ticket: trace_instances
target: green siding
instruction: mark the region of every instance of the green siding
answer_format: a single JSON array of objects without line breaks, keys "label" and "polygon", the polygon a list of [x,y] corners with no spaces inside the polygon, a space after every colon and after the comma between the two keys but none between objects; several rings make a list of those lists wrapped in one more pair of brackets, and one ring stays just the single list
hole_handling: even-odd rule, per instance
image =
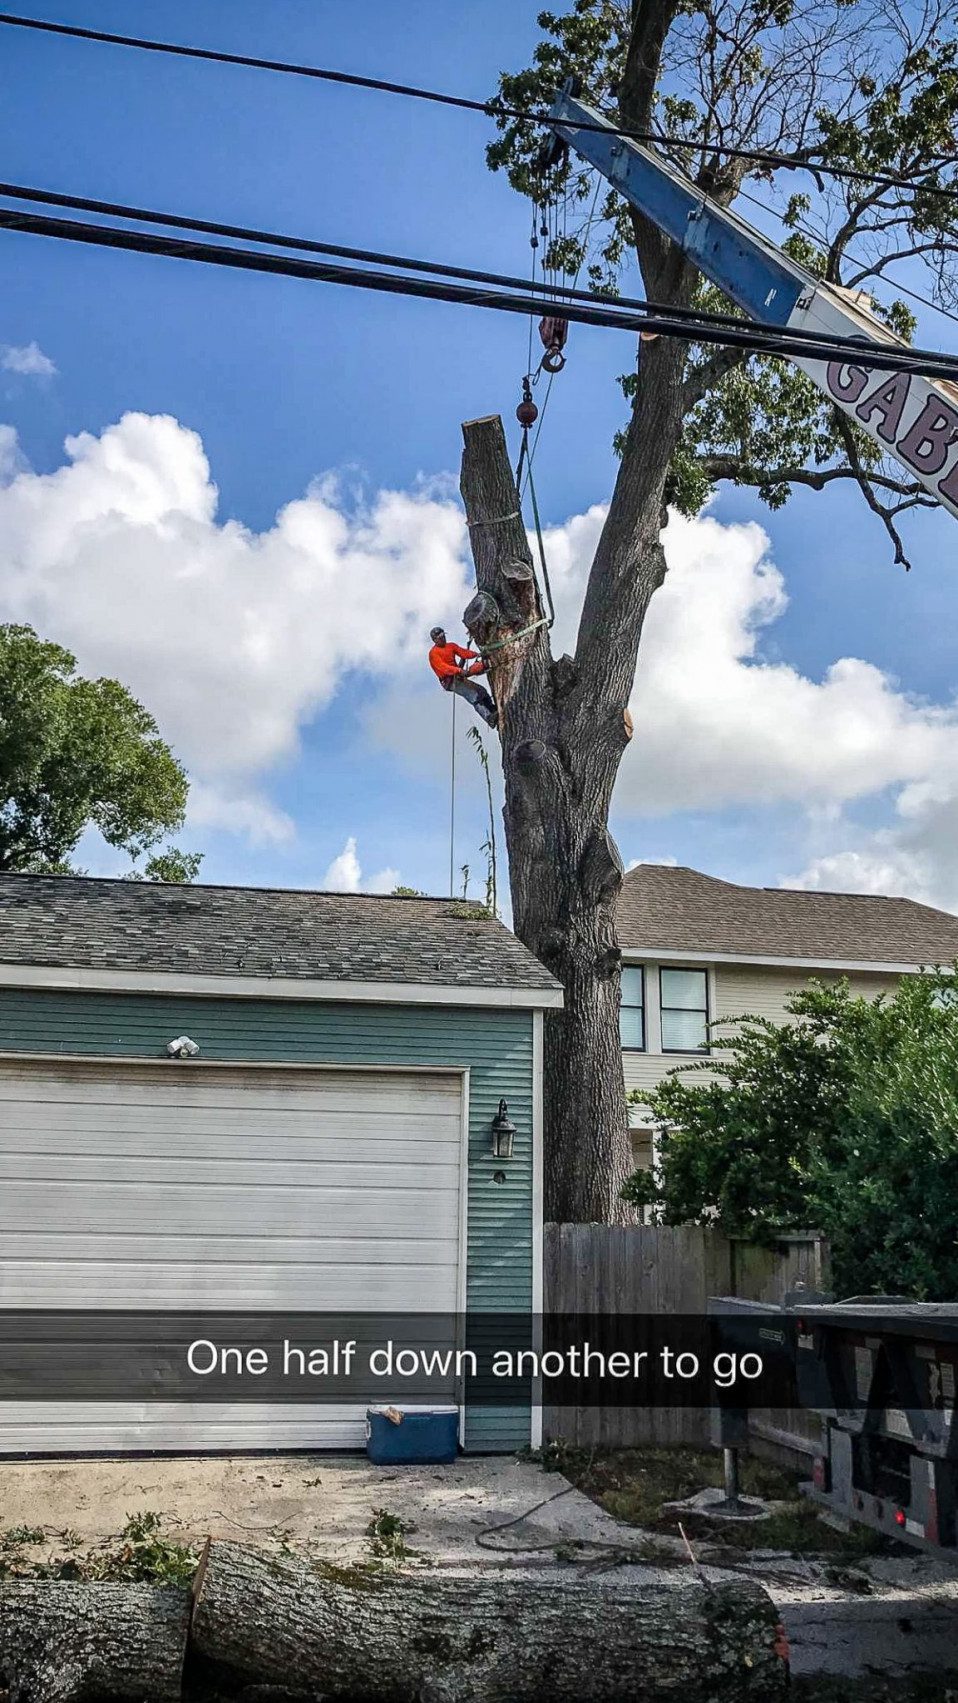
[{"label": "green siding", "polygon": [[[200,1044],[202,1058],[227,1061],[456,1066],[470,1069],[467,1305],[474,1310],[527,1310],[532,1302],[532,1012],[463,1007],[426,1007],[301,1001],[1,990],[0,995],[0,1047],[1,1051],[163,1057],[170,1037],[186,1032]],[[529,1441],[528,1413],[478,1407],[467,1413],[467,1445],[473,1449],[510,1449]],[[491,1154],[490,1122],[502,1096],[518,1129],[512,1162],[498,1167]],[[505,1169],[506,1183],[493,1183],[494,1170]]]}]

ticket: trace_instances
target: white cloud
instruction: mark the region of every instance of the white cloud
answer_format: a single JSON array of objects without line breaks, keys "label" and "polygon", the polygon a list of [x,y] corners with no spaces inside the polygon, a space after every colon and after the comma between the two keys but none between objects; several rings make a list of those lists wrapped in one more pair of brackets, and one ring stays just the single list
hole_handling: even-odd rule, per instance
[{"label": "white cloud", "polygon": [[0,344],[0,369],[22,376],[50,377],[56,375],[57,369],[53,361],[42,351],[35,340],[24,346]]},{"label": "white cloud", "polygon": [[295,835],[295,823],[286,813],[274,807],[266,798],[257,793],[226,794],[207,784],[194,781],[190,788],[186,828],[218,829],[244,834],[253,846],[277,846],[291,841]]},{"label": "white cloud", "polygon": [[798,874],[786,876],[780,884],[788,887],[892,894],[905,896],[948,909],[958,910],[958,760],[951,750],[935,779],[905,787],[894,800],[891,823],[864,831],[846,816],[839,817],[830,839],[840,847],[812,857]]},{"label": "white cloud", "polygon": [[399,871],[388,867],[364,882],[357,850],[356,836],[350,836],[339,854],[331,861],[320,885],[326,891],[350,893],[364,892],[377,894],[390,893],[399,882]]},{"label": "white cloud", "polygon": [[[293,825],[264,795],[270,770],[296,752],[300,731],[330,702],[350,670],[364,670],[376,687],[368,695],[367,734],[421,774],[446,769],[450,709],[424,670],[428,628],[442,620],[456,633],[470,590],[466,529],[449,480],[364,497],[361,484],[327,476],[281,509],[272,525],[258,533],[217,515],[218,494],[199,437],[170,417],[130,413],[100,434],[67,439],[65,464],[42,476],[24,466],[12,429],[0,427],[0,619],[26,621],[75,650],[83,672],[117,675],[148,705],[193,777],[191,820],[277,846],[292,837]],[[791,806],[798,829],[795,883],[894,888],[958,905],[958,704],[931,705],[861,658],[837,657],[818,680],[762,655],[762,643],[788,605],[785,585],[761,528],[672,516],[664,539],[671,572],[650,606],[631,705],[636,734],[622,766],[615,806],[634,819],[734,807]],[[557,613],[555,649],[572,648],[582,588],[606,511],[598,505],[546,534]],[[392,869],[363,882],[355,842],[348,841],[325,879],[353,891],[395,885]],[[855,802],[883,800],[879,828],[855,829]],[[466,764],[462,784],[477,780]]]},{"label": "white cloud", "polygon": [[129,413],[99,436],[84,433],[66,440],[67,463],[43,476],[17,465],[16,437],[6,428],[0,440],[0,463],[8,472],[0,488],[0,619],[23,621],[72,648],[84,673],[117,675],[147,706],[203,791],[194,800],[195,819],[216,809],[220,825],[243,826],[268,839],[282,838],[286,829],[278,813],[266,814],[253,782],[297,748],[299,731],[330,701],[348,670],[363,668],[387,680],[423,663],[429,627],[439,619],[453,623],[469,597],[462,514],[441,483],[410,492],[381,491],[368,501],[347,500],[336,481],[327,477],[281,510],[272,526],[258,533],[217,517],[217,493],[199,437],[170,417]]},{"label": "white cloud", "polygon": [[25,463],[19,447],[16,430],[11,426],[0,423],[0,485],[6,484],[18,473],[24,470]]},{"label": "white cloud", "polygon": [[[670,573],[652,601],[642,640],[637,678],[631,701],[636,737],[622,764],[616,795],[616,808],[635,817],[665,816],[674,811],[781,805],[794,807],[797,838],[811,851],[804,869],[783,879],[784,885],[902,894],[958,910],[958,699],[937,705],[904,690],[894,679],[860,657],[837,658],[817,680],[784,662],[763,659],[761,642],[789,604],[783,576],[769,559],[769,540],[759,526],[722,525],[707,515],[689,521],[673,514],[664,537]],[[558,614],[558,646],[574,644],[574,619],[605,511],[596,507],[547,535]],[[856,802],[880,800],[890,820],[866,831],[853,819]]]}]

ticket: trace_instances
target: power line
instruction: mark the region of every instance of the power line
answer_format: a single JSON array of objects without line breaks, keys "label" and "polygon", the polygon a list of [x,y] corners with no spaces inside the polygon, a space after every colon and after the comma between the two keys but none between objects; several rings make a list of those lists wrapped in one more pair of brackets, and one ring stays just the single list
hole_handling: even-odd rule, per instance
[{"label": "power line", "polygon": [[[262,70],[394,95],[473,112],[495,120],[502,117],[549,126],[554,123],[549,112],[508,107],[496,99],[485,101],[387,80],[310,65],[109,32],[1,12],[0,24],[61,36],[191,59]],[[891,174],[873,173],[855,168],[819,163],[769,150],[712,145],[659,131],[618,126],[610,120],[606,123],[576,122],[576,129],[614,134],[635,141],[747,160],[757,164],[783,167],[888,187],[915,190],[916,186],[910,179]],[[958,188],[934,185],[919,185],[922,192],[958,201]]]},{"label": "power line", "polygon": [[[117,248],[239,269],[340,284],[386,293],[437,300],[525,315],[541,305],[534,296],[425,277],[403,277],[382,271],[300,259],[290,254],[275,254],[176,238],[157,233],[55,218],[16,209],[0,209],[0,228],[96,246]],[[576,323],[679,338],[683,340],[745,348],[752,351],[820,361],[864,362],[876,371],[906,371],[958,381],[958,357],[904,347],[892,351],[851,338],[822,336],[811,344],[798,334],[734,321],[717,326],[701,321],[690,323],[667,310],[642,314],[618,311],[600,302],[590,304],[563,301],[563,316]]]},{"label": "power line", "polygon": [[[880,281],[943,317],[958,325],[958,315],[894,277],[889,277],[883,274]],[[743,189],[738,194],[744,199],[776,218],[785,228],[789,228],[781,211],[755,195]],[[825,233],[819,232],[802,219],[796,219],[793,226],[825,249],[828,245],[828,239]],[[847,258],[854,264],[864,267],[867,263],[862,257],[849,254]]]},{"label": "power line", "polygon": [[[0,196],[100,214],[136,222],[157,225],[336,258],[492,286],[497,289],[530,291],[528,278],[414,258],[164,212],[0,181]],[[671,320],[693,326],[729,327],[740,331],[752,323],[735,315],[582,289],[541,277],[530,289],[552,299],[535,301],[535,311],[554,306],[565,315],[566,304],[577,301],[593,305],[607,304],[614,309],[667,316]],[[795,343],[820,348],[824,333],[798,328],[788,328],[780,333]],[[903,360],[949,359],[943,352],[902,346]],[[755,330],[763,336],[776,335],[776,328],[756,325]]]}]

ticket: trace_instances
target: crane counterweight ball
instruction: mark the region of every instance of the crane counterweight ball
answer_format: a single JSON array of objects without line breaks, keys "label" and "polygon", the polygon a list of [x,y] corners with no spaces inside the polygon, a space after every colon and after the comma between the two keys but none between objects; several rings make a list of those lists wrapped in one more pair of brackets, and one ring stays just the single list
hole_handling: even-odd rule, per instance
[{"label": "crane counterweight ball", "polygon": [[516,410],[516,418],[520,425],[525,428],[532,426],[538,417],[538,406],[530,399],[526,398],[521,401]]}]

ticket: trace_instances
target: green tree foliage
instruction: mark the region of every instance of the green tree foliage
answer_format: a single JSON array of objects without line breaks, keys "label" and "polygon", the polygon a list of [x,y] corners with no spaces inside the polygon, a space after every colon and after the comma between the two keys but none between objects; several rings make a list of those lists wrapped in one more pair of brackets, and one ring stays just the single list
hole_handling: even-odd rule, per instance
[{"label": "green tree foliage", "polygon": [[784,1026],[752,1015],[733,1020],[728,1040],[712,1027],[718,1058],[672,1071],[650,1099],[659,1135],[656,1168],[635,1174],[624,1191],[631,1203],[649,1205],[663,1223],[716,1222],[725,1232],[768,1243],[781,1231],[814,1226],[831,1240],[836,1291],[843,1294],[879,1291],[936,1300],[958,1298],[958,970],[903,978],[893,996],[871,1001],[851,995],[847,984],[814,985],[793,997]]},{"label": "green tree foliage", "polygon": [[[819,276],[869,297],[872,310],[908,342],[913,337],[915,317],[902,300],[880,300],[886,282],[894,293],[894,263],[908,259],[919,285],[945,310],[958,306],[958,203],[933,192],[956,184],[955,132],[958,121],[958,45],[954,0],[935,0],[914,9],[886,0],[576,0],[568,13],[540,12],[541,37],[527,69],[500,77],[499,104],[521,111],[542,110],[569,75],[582,79],[584,98],[612,117],[630,121],[622,102],[643,80],[633,47],[640,34],[659,66],[648,108],[654,128],[676,140],[659,150],[722,205],[746,197],[741,213]],[[666,489],[667,499],[684,512],[696,513],[721,479],[752,487],[771,508],[781,507],[796,485],[820,489],[840,479],[855,481],[893,543],[896,561],[907,564],[896,517],[932,500],[790,362],[691,345],[687,363],[688,410]],[[656,252],[644,222],[603,181],[593,206],[590,173],[575,156],[544,169],[540,127],[503,115],[487,161],[536,204],[552,206],[545,263],[557,275],[582,273],[594,289],[615,291],[637,248],[647,290],[653,287],[647,256]],[[798,172],[796,166],[846,168],[902,178],[903,187]],[[700,280],[693,303],[716,312],[736,312],[721,292]],[[786,163],[746,162],[723,152],[723,145],[778,152]],[[619,380],[630,403],[637,392],[637,369]],[[765,211],[753,204],[755,191],[773,205]]]},{"label": "green tree foliage", "polygon": [[175,847],[170,847],[147,858],[142,870],[135,869],[129,873],[128,879],[168,884],[189,884],[195,880],[202,862],[202,854],[185,852]]},{"label": "green tree foliage", "polygon": [[[70,872],[69,858],[86,827],[95,825],[108,843],[137,857],[151,851],[165,834],[182,825],[188,790],[186,773],[161,738],[153,718],[118,681],[107,678],[88,680],[76,674],[76,660],[64,647],[40,639],[29,625],[0,625],[0,870],[7,872]],[[147,879],[193,879],[199,862],[196,857],[170,850],[153,857],[142,872]]]}]

